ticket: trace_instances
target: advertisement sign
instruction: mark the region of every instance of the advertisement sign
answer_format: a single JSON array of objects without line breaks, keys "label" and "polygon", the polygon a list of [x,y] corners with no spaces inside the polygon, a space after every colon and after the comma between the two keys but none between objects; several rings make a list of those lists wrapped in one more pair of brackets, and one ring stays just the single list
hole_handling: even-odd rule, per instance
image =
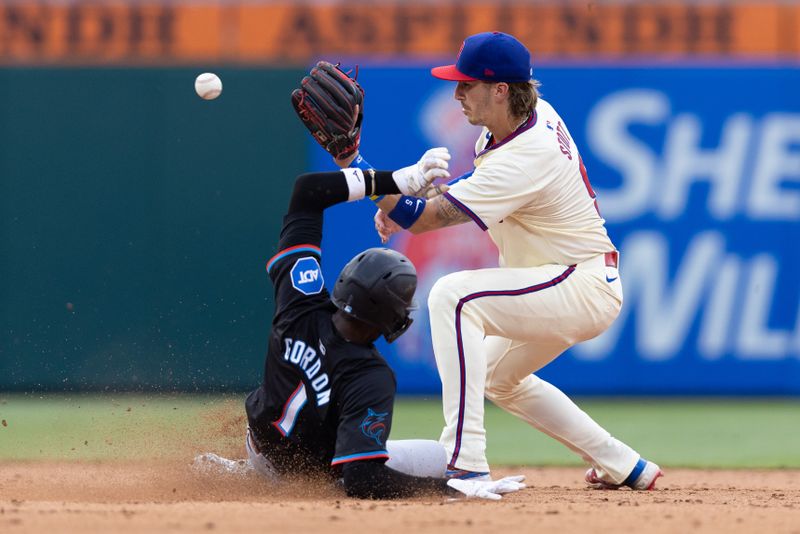
[{"label": "advertisement sign", "polygon": [[367,54],[383,58],[426,58],[456,50],[465,36],[481,31],[497,30],[515,34],[541,58],[590,57],[619,58],[642,57],[795,57],[800,48],[800,34],[795,30],[800,8],[795,2],[747,0],[728,2],[722,0],[698,2],[648,1],[590,2],[571,0],[542,0],[534,2],[500,2],[492,0],[376,0],[367,4],[362,0],[136,0],[6,0],[0,3],[0,65],[168,65],[219,62],[242,64],[303,63],[321,58],[331,59],[354,54]]}]

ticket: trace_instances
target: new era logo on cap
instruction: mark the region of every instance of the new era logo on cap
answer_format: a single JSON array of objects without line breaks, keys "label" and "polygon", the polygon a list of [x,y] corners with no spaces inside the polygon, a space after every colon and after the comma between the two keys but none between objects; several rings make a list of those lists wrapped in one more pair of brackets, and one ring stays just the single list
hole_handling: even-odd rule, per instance
[{"label": "new era logo on cap", "polygon": [[473,81],[478,80],[494,82],[525,82],[530,80],[532,76],[529,51],[521,42],[511,35],[500,32],[486,32],[470,36],[464,41],[458,55],[456,64],[432,68],[431,72],[433,76],[442,79],[456,81]]}]

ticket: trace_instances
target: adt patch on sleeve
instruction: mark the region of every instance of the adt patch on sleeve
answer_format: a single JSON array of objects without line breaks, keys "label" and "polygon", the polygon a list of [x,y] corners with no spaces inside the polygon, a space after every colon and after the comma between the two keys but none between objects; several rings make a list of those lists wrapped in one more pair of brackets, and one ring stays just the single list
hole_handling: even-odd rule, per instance
[{"label": "adt patch on sleeve", "polygon": [[320,293],[324,285],[323,275],[319,264],[316,258],[312,257],[305,257],[297,260],[291,270],[291,278],[293,287],[303,294],[308,295],[316,294]]}]

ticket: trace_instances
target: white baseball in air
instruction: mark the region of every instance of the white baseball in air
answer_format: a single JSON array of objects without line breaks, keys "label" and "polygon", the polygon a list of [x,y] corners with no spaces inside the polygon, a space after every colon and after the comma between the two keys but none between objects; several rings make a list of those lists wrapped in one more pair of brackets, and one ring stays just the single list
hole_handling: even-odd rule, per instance
[{"label": "white baseball in air", "polygon": [[219,77],[213,73],[202,73],[195,79],[195,88],[197,95],[206,100],[212,100],[218,97],[222,91],[222,83]]}]

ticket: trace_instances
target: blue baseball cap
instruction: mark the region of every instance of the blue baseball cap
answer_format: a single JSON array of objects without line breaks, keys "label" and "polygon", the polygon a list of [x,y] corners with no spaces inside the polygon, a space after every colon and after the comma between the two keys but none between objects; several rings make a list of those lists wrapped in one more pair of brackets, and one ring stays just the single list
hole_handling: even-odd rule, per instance
[{"label": "blue baseball cap", "polygon": [[528,82],[532,77],[532,70],[529,51],[519,40],[508,34],[494,31],[476,34],[469,37],[465,40],[459,53],[456,64],[431,68],[431,74],[436,78],[453,81],[474,81],[478,80],[492,82]]}]

